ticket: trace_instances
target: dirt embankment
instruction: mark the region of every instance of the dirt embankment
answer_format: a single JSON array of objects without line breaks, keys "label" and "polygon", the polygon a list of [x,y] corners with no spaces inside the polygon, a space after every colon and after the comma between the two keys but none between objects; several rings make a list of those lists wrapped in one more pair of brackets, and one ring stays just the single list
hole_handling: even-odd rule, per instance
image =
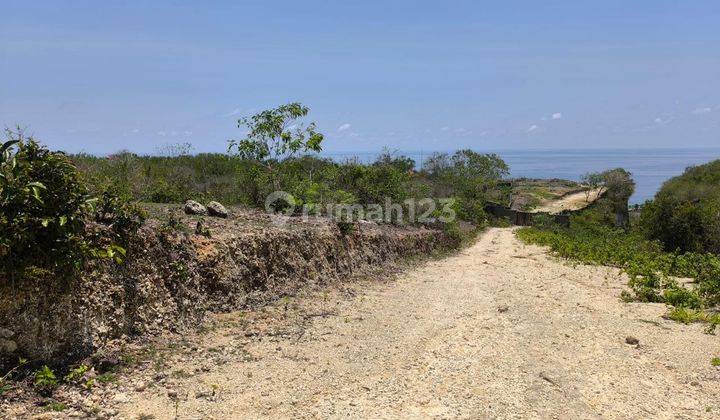
[{"label": "dirt embankment", "polygon": [[271,225],[267,215],[235,208],[230,219],[204,218],[203,226],[210,231],[210,237],[194,233],[198,218],[183,215],[177,209],[172,211],[175,222],[169,224],[170,215],[148,221],[130,247],[125,264],[96,263],[78,277],[63,283],[49,277],[11,286],[4,282],[0,294],[0,329],[6,363],[16,363],[19,355],[35,360],[58,362],[81,358],[129,336],[187,329],[198,325],[207,311],[227,311],[285,295],[291,295],[304,286],[330,281],[414,254],[426,254],[447,246],[451,243],[441,231],[418,228],[401,228],[364,223],[347,235],[342,234],[336,225],[325,220],[306,222],[296,220],[282,227]]}]

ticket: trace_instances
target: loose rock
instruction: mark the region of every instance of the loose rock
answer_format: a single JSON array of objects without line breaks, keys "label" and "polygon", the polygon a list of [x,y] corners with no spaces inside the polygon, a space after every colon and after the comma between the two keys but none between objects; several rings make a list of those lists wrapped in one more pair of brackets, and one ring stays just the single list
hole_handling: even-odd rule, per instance
[{"label": "loose rock", "polygon": [[199,215],[206,215],[208,212],[207,208],[198,202],[193,200],[187,200],[184,206],[184,210],[186,214]]},{"label": "loose rock", "polygon": [[209,215],[223,218],[227,218],[229,214],[228,210],[221,204],[215,201],[212,201],[207,204],[207,210]]},{"label": "loose rock", "polygon": [[639,339],[636,338],[632,336],[627,336],[625,340],[626,343],[630,345],[635,345],[639,344]]}]

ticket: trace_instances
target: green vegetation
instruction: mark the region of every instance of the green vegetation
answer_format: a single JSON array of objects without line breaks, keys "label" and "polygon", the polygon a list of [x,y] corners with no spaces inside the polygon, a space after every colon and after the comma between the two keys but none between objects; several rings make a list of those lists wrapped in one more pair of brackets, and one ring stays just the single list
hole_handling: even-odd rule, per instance
[{"label": "green vegetation", "polygon": [[[125,153],[104,159],[79,154],[72,157],[83,173],[93,191],[109,188],[130,199],[143,202],[182,203],[188,199],[206,202],[214,199],[225,204],[264,208],[266,197],[275,191],[286,191],[294,197],[296,206],[307,205],[310,214],[324,213],[328,204],[385,204],[386,198],[401,205],[407,199],[421,200],[428,198],[456,198],[461,219],[481,223],[486,219],[482,209],[486,199],[495,193],[495,184],[507,171],[507,167],[497,156],[480,154],[470,151],[460,151],[451,166],[443,169],[430,166],[424,171],[415,171],[412,159],[387,152],[380,155],[376,161],[366,164],[352,160],[341,163],[311,155],[294,156],[272,164],[270,169],[257,162],[247,160],[237,155],[207,154],[192,156],[146,157]],[[409,208],[403,207],[404,213],[409,214]],[[450,159],[440,154],[439,159]]]},{"label": "green vegetation", "polygon": [[118,381],[118,378],[116,374],[111,372],[107,372],[97,376],[95,379],[99,382],[104,384],[107,383],[113,383]]},{"label": "green vegetation", "polygon": [[[712,254],[666,252],[658,242],[646,239],[640,231],[615,228],[612,217],[615,207],[604,199],[597,206],[572,217],[569,228],[546,223],[519,230],[517,234],[520,239],[526,242],[548,246],[559,256],[589,264],[606,265],[622,268],[630,277],[629,285],[633,293],[623,292],[623,299],[650,302],[663,302],[683,310],[669,316],[683,322],[705,321],[715,324],[717,320],[701,310],[720,304],[720,257]],[[695,282],[689,286],[681,284],[676,278],[692,278]]]},{"label": "green vegetation", "polygon": [[708,324],[707,333],[714,335],[717,325],[720,325],[720,314],[707,312],[702,310],[690,309],[683,307],[675,307],[667,313],[667,318],[686,324],[699,322]]},{"label": "green vegetation", "polygon": [[46,405],[45,408],[49,411],[57,412],[61,412],[67,409],[67,405],[61,402],[53,401]]},{"label": "green vegetation", "polygon": [[602,172],[585,174],[581,180],[591,188],[586,193],[588,199],[593,189],[597,190],[601,193],[605,193],[607,198],[604,202],[609,206],[609,213],[614,215],[613,225],[618,228],[629,229],[630,225],[630,220],[628,206],[628,202],[635,190],[635,184],[630,173],[622,168],[616,168]]},{"label": "green vegetation", "polygon": [[58,384],[57,378],[53,370],[48,367],[47,365],[43,365],[42,368],[35,372],[33,385],[38,391],[43,394],[47,394],[51,393]]},{"label": "green vegetation", "polygon": [[714,357],[711,361],[711,365],[716,367],[720,366],[720,358],[718,357]]},{"label": "green vegetation", "polygon": [[[93,192],[112,190],[118,196],[141,202],[181,203],[189,199],[204,201],[216,200],[226,204],[237,204],[264,209],[266,197],[275,191],[286,191],[294,197],[295,203],[279,200],[273,203],[274,210],[282,211],[294,204],[298,210],[304,205],[310,214],[327,214],[328,204],[361,205],[386,205],[386,199],[403,207],[401,212],[391,214],[386,221],[405,222],[411,213],[420,214],[433,207],[437,210],[443,207],[438,199],[451,198],[457,202],[453,208],[461,219],[481,226],[487,221],[483,208],[486,200],[499,194],[498,181],[509,172],[507,166],[497,155],[485,155],[464,149],[452,155],[437,154],[429,158],[425,170],[416,171],[413,159],[388,151],[384,152],[372,163],[361,163],[356,160],[338,162],[305,153],[314,153],[321,150],[323,138],[313,123],[302,123],[310,110],[299,103],[291,103],[239,120],[238,125],[247,129],[246,138],[229,141],[229,154],[211,154],[187,155],[191,147],[184,145],[170,148],[169,156],[139,156],[125,151],[105,158],[82,155],[72,157]],[[411,208],[408,199],[420,202],[420,208]],[[340,228],[346,234],[352,230],[350,225],[341,224]],[[342,224],[354,221],[339,218]],[[440,212],[430,216],[439,217]]]},{"label": "green vegetation", "polygon": [[99,197],[93,197],[81,179],[80,174],[67,156],[59,152],[51,152],[31,138],[25,138],[21,132],[7,131],[9,140],[0,148],[0,275],[13,281],[28,277],[63,277],[82,266],[85,261],[94,258],[106,258],[120,261],[125,254],[125,243],[142,222],[141,213],[135,207],[120,199],[109,190],[100,191]]},{"label": "green vegetation", "polygon": [[77,367],[73,369],[68,372],[63,379],[66,383],[70,383],[77,382],[84,377],[87,372],[89,371],[90,367],[84,364],[82,364]]},{"label": "green vegetation", "polygon": [[720,159],[707,164],[688,168],[683,175],[668,180],[657,194],[654,200],[643,205],[639,224],[642,231],[648,238],[660,241],[666,251],[693,252],[708,252],[720,254]]}]

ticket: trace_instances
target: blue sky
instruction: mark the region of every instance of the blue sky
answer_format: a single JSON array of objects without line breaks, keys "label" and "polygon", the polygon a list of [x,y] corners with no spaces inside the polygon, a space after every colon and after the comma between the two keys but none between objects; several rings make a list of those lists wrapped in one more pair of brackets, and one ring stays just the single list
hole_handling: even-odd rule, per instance
[{"label": "blue sky", "polygon": [[327,136],[325,148],[330,151],[378,150],[385,146],[401,150],[502,149],[701,147],[720,146],[720,1],[430,1],[184,1],[2,1],[0,32],[0,125],[20,124],[48,145],[72,152],[108,153],[123,149],[149,154],[166,144],[191,141],[196,151],[225,151],[227,139],[242,136],[235,123],[238,117],[289,101],[300,101],[312,108],[311,116]]}]

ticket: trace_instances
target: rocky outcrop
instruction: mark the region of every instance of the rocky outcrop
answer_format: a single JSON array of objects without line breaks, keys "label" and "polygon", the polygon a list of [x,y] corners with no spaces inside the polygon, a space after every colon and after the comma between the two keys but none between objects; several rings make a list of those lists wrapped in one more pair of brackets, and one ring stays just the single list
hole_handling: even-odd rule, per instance
[{"label": "rocky outcrop", "polygon": [[264,215],[253,218],[204,219],[210,236],[195,234],[192,228],[195,218],[180,215],[182,226],[171,229],[167,224],[158,220],[149,220],[130,245],[125,263],[119,266],[107,261],[92,263],[81,275],[66,282],[41,278],[13,285],[3,282],[0,286],[0,337],[7,361],[16,363],[18,355],[41,361],[68,361],[86,356],[113,341],[136,335],[180,330],[197,326],[207,311],[224,311],[256,304],[280,296],[294,294],[301,288],[343,278],[350,274],[416,254],[424,254],[447,247],[450,242],[441,231],[422,228],[401,228],[362,223],[348,235],[341,234],[336,224],[328,222],[294,222],[282,227],[273,227]]}]

